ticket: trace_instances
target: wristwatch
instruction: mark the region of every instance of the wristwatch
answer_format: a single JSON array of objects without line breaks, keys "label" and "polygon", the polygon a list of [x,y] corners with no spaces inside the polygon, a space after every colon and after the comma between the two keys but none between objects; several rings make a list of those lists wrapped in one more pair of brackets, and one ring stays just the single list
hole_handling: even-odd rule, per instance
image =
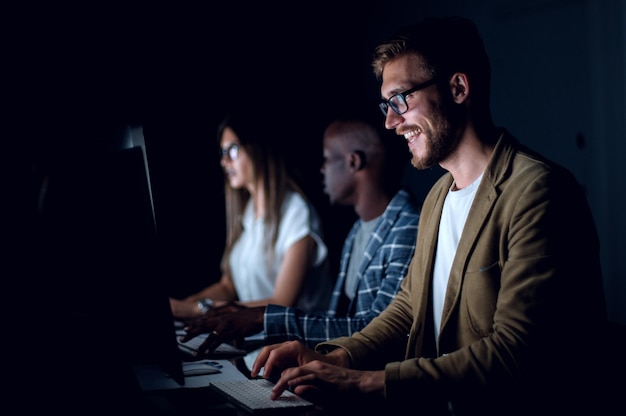
[{"label": "wristwatch", "polygon": [[202,314],[206,313],[212,307],[213,303],[212,299],[206,298],[205,299],[201,299],[197,301],[197,305],[199,309]]}]

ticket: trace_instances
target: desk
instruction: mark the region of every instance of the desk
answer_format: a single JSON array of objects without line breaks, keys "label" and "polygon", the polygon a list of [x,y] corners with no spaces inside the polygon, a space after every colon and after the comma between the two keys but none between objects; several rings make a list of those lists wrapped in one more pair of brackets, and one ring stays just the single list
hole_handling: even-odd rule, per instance
[{"label": "desk", "polygon": [[242,373],[234,362],[230,360],[223,359],[219,360],[211,360],[219,365],[219,373],[195,376],[186,376],[184,386],[180,385],[166,374],[159,365],[139,365],[133,366],[133,372],[137,380],[140,389],[145,392],[154,391],[185,389],[194,389],[208,387],[211,381],[218,381],[240,379],[246,379],[246,376]]},{"label": "desk", "polygon": [[[156,414],[184,415],[191,414],[196,415],[200,413],[209,412],[212,416],[216,415],[241,416],[250,416],[247,412],[238,408],[208,388],[210,382],[241,379],[247,379],[249,374],[243,357],[231,360],[211,360],[221,367],[219,373],[197,376],[186,376],[184,386],[180,385],[166,374],[158,365],[142,365],[133,367],[133,372],[137,380],[141,398],[142,414]],[[316,411],[292,411],[288,409],[282,409],[274,413],[282,415],[312,416],[319,413]]]},{"label": "desk", "polygon": [[[148,366],[130,366],[120,362],[117,356],[103,354],[94,359],[91,349],[60,353],[50,360],[52,367],[37,377],[29,376],[27,396],[27,400],[20,399],[20,409],[27,409],[33,405],[33,415],[44,409],[51,412],[67,415],[111,415],[128,414],[154,416],[169,415],[173,416],[200,415],[223,416],[250,416],[208,388],[211,378],[245,378],[248,373],[242,357],[231,361],[214,360],[223,364],[222,372],[206,376],[187,377],[184,388],[164,374],[161,369]],[[295,415],[302,416],[322,416],[354,414],[354,410],[339,412],[316,410],[300,411]],[[281,416],[294,415],[287,410],[277,411]],[[62,355],[72,355],[72,360],[60,359]],[[82,360],[76,360],[76,356],[80,356]],[[153,375],[157,380],[149,380]]]},{"label": "desk", "polygon": [[245,375],[239,370],[232,360],[212,360],[220,365],[220,372],[215,374],[194,376],[186,376],[184,386],[180,385],[166,374],[159,365],[141,365],[133,366],[132,370],[136,378],[141,397],[139,401],[145,408],[141,411],[146,411],[150,414],[193,414],[198,414],[200,409],[211,409],[211,415],[239,415],[238,410],[233,406],[208,389],[210,382],[218,380],[245,379]]}]

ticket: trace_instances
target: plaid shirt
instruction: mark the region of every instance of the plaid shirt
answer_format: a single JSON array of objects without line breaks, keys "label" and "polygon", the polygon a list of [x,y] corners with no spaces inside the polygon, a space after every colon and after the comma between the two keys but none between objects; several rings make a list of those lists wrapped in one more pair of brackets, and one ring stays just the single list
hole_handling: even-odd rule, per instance
[{"label": "plaid shirt", "polygon": [[264,319],[265,342],[269,344],[296,339],[313,348],[317,343],[342,336],[349,336],[354,332],[362,329],[388,305],[399,289],[402,280],[406,274],[415,249],[419,216],[419,209],[412,203],[408,191],[400,190],[391,201],[382,215],[382,219],[373,233],[368,243],[358,270],[358,285],[355,297],[344,307],[348,300],[343,291],[351,252],[356,232],[361,223],[360,219],[355,222],[346,239],[342,251],[340,270],[327,312],[307,313],[292,307],[285,307],[271,304],[267,306]]}]

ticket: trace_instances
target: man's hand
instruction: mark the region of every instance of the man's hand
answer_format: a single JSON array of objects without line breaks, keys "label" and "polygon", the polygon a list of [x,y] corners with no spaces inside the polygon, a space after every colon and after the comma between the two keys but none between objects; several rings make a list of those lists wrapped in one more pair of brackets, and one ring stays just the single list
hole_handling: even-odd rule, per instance
[{"label": "man's hand", "polygon": [[345,394],[382,396],[384,389],[385,371],[360,371],[347,368],[349,361],[347,354],[343,349],[337,349],[326,355],[321,354],[314,351],[298,341],[288,341],[283,343],[266,346],[259,353],[252,367],[251,376],[258,376],[260,369],[264,367],[264,377],[271,378],[281,374],[272,391],[271,398],[275,399],[279,397],[283,391],[289,389],[320,404],[332,403],[338,392],[345,399]]},{"label": "man's hand", "polygon": [[287,389],[297,394],[307,398],[323,406],[334,405],[337,400],[345,400],[351,396],[356,400],[370,400],[377,397],[382,399],[384,391],[385,371],[363,371],[346,368],[318,360],[315,360],[301,366],[288,368],[282,371],[280,378],[272,389],[271,398],[276,399]]},{"label": "man's hand", "polygon": [[202,357],[210,355],[221,343],[236,340],[240,340],[248,336],[253,335],[263,330],[263,319],[265,310],[265,306],[253,307],[246,307],[234,302],[229,302],[221,306],[210,309],[205,314],[194,319],[184,328],[186,333],[180,339],[183,343],[203,333],[208,333],[209,335],[199,348],[196,357]]},{"label": "man's hand", "polygon": [[251,371],[251,377],[257,377],[260,373],[261,369],[264,368],[264,378],[278,378],[278,376],[283,369],[302,365],[314,360],[325,360],[324,356],[306,347],[301,341],[287,341],[282,343],[269,345],[262,348],[254,362]]}]

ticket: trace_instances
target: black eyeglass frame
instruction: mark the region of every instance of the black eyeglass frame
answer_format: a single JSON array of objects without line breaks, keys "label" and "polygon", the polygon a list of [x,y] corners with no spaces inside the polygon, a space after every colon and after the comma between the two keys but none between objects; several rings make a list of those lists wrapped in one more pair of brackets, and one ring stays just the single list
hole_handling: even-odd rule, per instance
[{"label": "black eyeglass frame", "polygon": [[221,148],[219,154],[221,159],[227,156],[229,160],[233,161],[237,160],[239,152],[239,145],[235,143],[231,144],[225,148]]},{"label": "black eyeglass frame", "polygon": [[[438,78],[434,77],[429,80],[419,84],[407,90],[393,95],[387,100],[383,100],[380,104],[379,102],[379,107],[386,118],[388,113],[388,109],[391,108],[396,114],[401,115],[407,112],[409,108],[406,98],[409,95],[415,92],[434,84]],[[394,100],[398,100],[406,106],[406,108],[404,111],[400,111],[396,104],[393,103]]]}]

